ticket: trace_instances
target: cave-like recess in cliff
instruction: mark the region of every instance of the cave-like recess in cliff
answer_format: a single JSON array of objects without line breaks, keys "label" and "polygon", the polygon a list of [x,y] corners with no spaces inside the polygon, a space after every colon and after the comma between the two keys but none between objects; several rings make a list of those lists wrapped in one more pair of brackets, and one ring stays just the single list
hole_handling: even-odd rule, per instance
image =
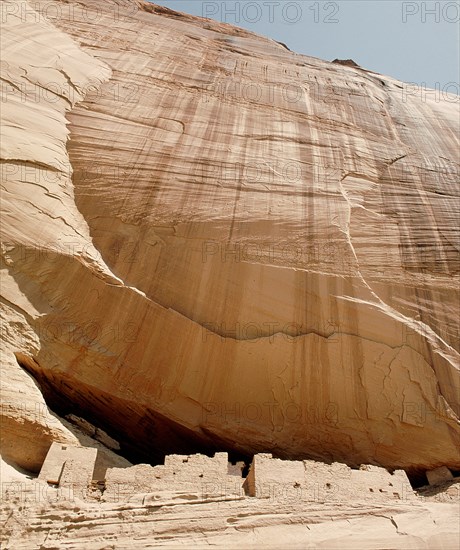
[{"label": "cave-like recess in cliff", "polygon": [[121,444],[119,454],[133,463],[163,464],[165,456],[171,454],[190,454],[199,453],[213,456],[215,452],[225,451],[229,453],[229,459],[233,462],[240,460],[249,463],[253,453],[242,452],[237,445],[221,440],[203,429],[201,435],[173,422],[159,413],[139,406],[134,402],[117,398],[96,387],[82,384],[72,386],[65,381],[40,367],[37,361],[21,353],[16,353],[18,362],[38,383],[48,407],[61,418],[73,414],[86,420],[95,426],[102,429]]},{"label": "cave-like recess in cliff", "polygon": [[[96,427],[101,428],[109,435],[119,442],[120,448],[119,454],[134,464],[146,463],[152,465],[163,464],[165,456],[171,454],[192,454],[199,453],[211,456],[216,452],[227,451],[231,462],[244,461],[246,466],[243,471],[243,478],[247,475],[254,454],[258,452],[271,452],[274,457],[288,459],[315,458],[308,455],[291,457],[275,449],[256,449],[252,452],[244,452],[235,444],[221,440],[204,429],[202,437],[156,412],[142,409],[134,404],[117,399],[96,388],[87,386],[71,387],[62,380],[53,377],[39,367],[37,361],[18,352],[17,357],[19,365],[32,375],[39,385],[48,407],[61,418],[73,414],[87,420]],[[413,488],[427,486],[427,479],[424,471],[415,469],[406,471]],[[118,407],[132,412],[127,424],[117,422],[117,413]],[[348,463],[351,468],[359,468],[358,464]],[[454,475],[460,475],[460,471],[454,471]]]}]

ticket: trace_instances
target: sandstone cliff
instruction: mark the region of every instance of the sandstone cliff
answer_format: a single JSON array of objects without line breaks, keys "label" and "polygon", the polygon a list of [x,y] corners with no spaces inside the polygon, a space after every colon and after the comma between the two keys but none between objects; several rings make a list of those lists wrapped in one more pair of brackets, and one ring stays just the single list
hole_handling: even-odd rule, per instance
[{"label": "sandstone cliff", "polygon": [[418,97],[397,81],[360,68],[326,62],[292,53],[273,41],[230,26],[173,13],[142,1],[40,0],[33,3],[6,1],[2,40],[2,324],[2,452],[6,459],[28,469],[38,470],[52,440],[76,442],[69,426],[47,410],[42,394],[55,412],[86,417],[121,442],[124,455],[153,462],[167,452],[225,450],[247,455],[265,451],[284,458],[310,458],[374,464],[416,472],[444,464],[460,470],[459,444],[458,185],[458,97]]}]

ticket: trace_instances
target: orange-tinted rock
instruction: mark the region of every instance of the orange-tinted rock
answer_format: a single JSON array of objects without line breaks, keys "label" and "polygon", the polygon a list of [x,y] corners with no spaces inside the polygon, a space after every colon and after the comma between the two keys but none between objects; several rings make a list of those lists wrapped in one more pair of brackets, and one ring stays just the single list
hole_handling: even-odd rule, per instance
[{"label": "orange-tinted rock", "polygon": [[[270,453],[285,458],[312,458],[426,471],[441,464],[460,469],[458,317],[458,101],[452,96],[421,98],[396,80],[367,71],[294,54],[273,41],[225,25],[170,13],[140,2],[82,0],[68,17],[69,3],[45,0],[33,3],[39,18],[29,22],[11,11],[2,34],[6,100],[3,105],[2,184],[6,190],[2,204],[4,349],[37,378],[55,409],[86,418],[121,442],[122,450],[148,457],[163,453],[212,449]],[[48,22],[39,13],[43,8],[60,10],[60,16]],[[13,360],[7,364],[10,374],[19,368]]]}]

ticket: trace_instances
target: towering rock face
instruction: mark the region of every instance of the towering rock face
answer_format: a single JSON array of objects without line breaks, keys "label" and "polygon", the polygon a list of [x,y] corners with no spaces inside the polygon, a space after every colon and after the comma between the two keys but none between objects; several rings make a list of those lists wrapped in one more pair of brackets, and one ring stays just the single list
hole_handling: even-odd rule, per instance
[{"label": "towering rock face", "polygon": [[[44,402],[35,385],[35,397],[22,393],[34,374],[53,409],[86,417],[123,442],[124,451],[153,460],[162,453],[212,449],[272,453],[277,456],[372,463],[415,470],[445,465],[460,469],[458,269],[458,147],[459,98],[418,95],[402,83],[357,67],[330,63],[288,52],[281,44],[230,26],[175,13],[142,1],[40,1],[24,10],[25,2],[4,2],[2,186],[2,312],[3,321],[2,386],[9,429],[3,432],[6,458],[23,463],[23,451],[15,444],[17,429],[28,429],[19,407]],[[34,418],[37,441],[25,467],[44,459],[43,438],[50,437],[49,417]],[[57,419],[52,440],[69,436]]]}]

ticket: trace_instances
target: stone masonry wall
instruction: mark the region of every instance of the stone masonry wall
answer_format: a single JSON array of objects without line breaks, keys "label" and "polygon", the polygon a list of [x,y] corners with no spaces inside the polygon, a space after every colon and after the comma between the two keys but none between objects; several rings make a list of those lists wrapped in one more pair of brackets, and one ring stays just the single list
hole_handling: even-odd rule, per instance
[{"label": "stone masonry wall", "polygon": [[386,469],[375,466],[364,465],[358,470],[353,470],[344,464],[338,463],[326,464],[310,460],[298,461],[286,461],[272,458],[271,454],[259,454],[255,456],[245,483],[245,490],[248,495],[260,498],[287,499],[298,499],[308,501],[339,501],[350,498],[365,501],[369,500],[386,502],[391,501],[414,501],[416,497],[404,471],[398,470],[391,474]]},{"label": "stone masonry wall", "polygon": [[165,464],[152,467],[148,465],[138,465],[128,468],[108,468],[106,476],[104,499],[108,501],[120,501],[129,499],[133,495],[141,493],[170,492],[190,492],[202,496],[243,495],[242,478],[228,473],[228,453],[216,453],[214,457],[209,457],[201,454],[189,455],[170,455],[165,457]]},{"label": "stone masonry wall", "polygon": [[[88,484],[92,479],[98,452],[96,448],[80,447],[53,442],[48,452],[39,474],[38,479],[54,484],[70,483],[70,479],[75,479],[76,483],[82,484],[86,479]],[[64,479],[61,477],[65,470]],[[68,463],[65,469],[66,461]]]}]

